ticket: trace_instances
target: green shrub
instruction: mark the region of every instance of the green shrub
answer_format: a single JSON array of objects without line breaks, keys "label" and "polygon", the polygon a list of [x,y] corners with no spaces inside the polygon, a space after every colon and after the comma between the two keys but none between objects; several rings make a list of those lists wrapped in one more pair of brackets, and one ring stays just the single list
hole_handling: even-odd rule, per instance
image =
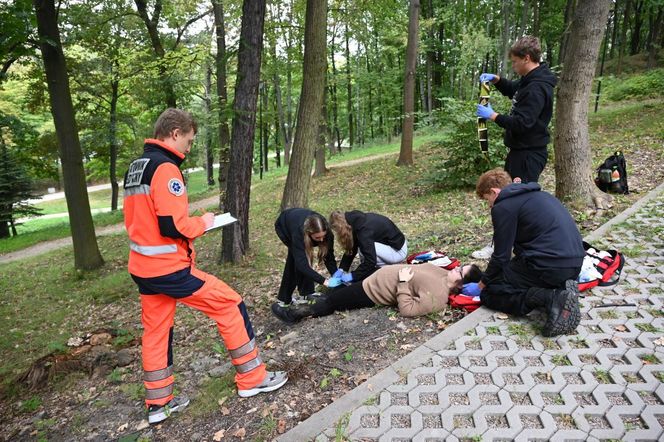
[{"label": "green shrub", "polygon": [[429,172],[425,177],[425,182],[436,190],[446,190],[451,189],[473,187],[482,173],[486,171],[502,165],[506,153],[502,141],[502,131],[493,122],[489,129],[489,150],[486,154],[481,151],[478,143],[476,122],[474,118],[457,124],[456,128],[446,141],[438,143],[441,154],[441,160],[433,164]]},{"label": "green shrub", "polygon": [[607,79],[606,90],[606,99],[613,101],[618,101],[633,98],[644,98],[661,96],[664,89],[664,69],[659,68],[651,70],[641,74],[625,78],[611,78]]}]

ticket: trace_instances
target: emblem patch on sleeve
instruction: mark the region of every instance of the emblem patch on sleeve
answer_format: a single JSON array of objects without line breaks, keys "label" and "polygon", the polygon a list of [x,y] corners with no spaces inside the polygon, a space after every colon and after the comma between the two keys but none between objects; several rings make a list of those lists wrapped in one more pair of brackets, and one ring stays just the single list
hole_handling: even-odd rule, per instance
[{"label": "emblem patch on sleeve", "polygon": [[182,181],[178,179],[174,178],[168,182],[168,191],[176,196],[180,196],[184,193],[185,189],[185,187]]}]

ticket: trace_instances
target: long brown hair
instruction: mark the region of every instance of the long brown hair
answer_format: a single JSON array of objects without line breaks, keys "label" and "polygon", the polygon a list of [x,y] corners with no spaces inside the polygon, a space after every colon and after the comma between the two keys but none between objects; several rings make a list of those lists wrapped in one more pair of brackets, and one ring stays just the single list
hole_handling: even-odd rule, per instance
[{"label": "long brown hair", "polygon": [[352,253],[354,245],[353,238],[353,233],[351,227],[346,220],[344,212],[336,210],[331,213],[329,220],[330,220],[330,226],[342,247],[347,254]]},{"label": "long brown hair", "polygon": [[328,231],[328,224],[325,218],[318,214],[312,214],[306,218],[303,225],[304,247],[310,266],[313,266],[313,248],[318,247],[317,260],[318,264],[322,264],[328,251],[328,243],[326,238],[320,243],[314,244],[309,234],[313,234]]}]

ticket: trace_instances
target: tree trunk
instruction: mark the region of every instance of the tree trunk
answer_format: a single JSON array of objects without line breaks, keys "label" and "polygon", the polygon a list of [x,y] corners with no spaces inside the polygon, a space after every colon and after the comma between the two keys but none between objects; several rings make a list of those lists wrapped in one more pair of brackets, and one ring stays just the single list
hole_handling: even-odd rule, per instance
[{"label": "tree trunk", "polygon": [[540,4],[539,0],[533,0],[533,26],[532,35],[537,36],[541,35],[540,34]]},{"label": "tree trunk", "polygon": [[81,149],[70,92],[68,75],[57,23],[57,16],[53,0],[34,0],[40,46],[44,64],[50,99],[50,104],[58,141],[63,173],[63,178],[73,244],[76,269],[89,270],[103,266],[103,260],[99,251],[88,197]]},{"label": "tree trunk", "polygon": [[[277,69],[275,69],[273,76],[273,84],[275,89],[276,113],[278,121],[278,128],[277,132],[281,134],[284,152],[290,151],[290,140],[288,131],[286,127],[286,121],[282,99],[280,83],[280,77]],[[276,39],[271,42],[271,48],[272,56],[275,61],[277,60],[276,43]],[[278,156],[277,161],[277,166],[280,167],[280,159]],[[277,137],[277,146],[279,142]]]},{"label": "tree trunk", "polygon": [[216,71],[217,104],[218,120],[219,146],[219,169],[218,173],[219,193],[219,210],[224,211],[225,196],[228,173],[228,168],[230,153],[230,136],[226,113],[227,103],[227,89],[226,85],[227,57],[225,42],[225,29],[223,5],[221,0],[212,0],[216,36],[217,52],[215,59]]},{"label": "tree trunk", "polygon": [[413,164],[413,146],[415,89],[418,35],[420,2],[417,0],[410,0],[408,35],[404,76],[403,115],[403,121],[400,153],[397,165],[401,166],[404,165],[408,166]]},{"label": "tree trunk", "polygon": [[316,148],[315,157],[314,177],[319,177],[324,175],[327,171],[326,164],[326,153],[327,117],[327,107],[326,105],[328,88],[326,84],[323,96],[323,101],[321,109],[321,116],[319,125],[318,144]]},{"label": "tree trunk", "polygon": [[630,22],[631,14],[631,10],[632,0],[626,0],[620,37],[619,44],[618,61],[616,70],[616,74],[619,75],[622,73],[622,67],[623,59],[627,45],[627,32]]},{"label": "tree trunk", "polygon": [[576,7],[576,0],[567,0],[564,17],[564,30],[561,38],[559,54],[559,64],[562,64],[566,56],[566,51],[568,44],[572,22],[574,14]]},{"label": "tree trunk", "polygon": [[330,52],[330,58],[332,69],[332,88],[331,95],[333,111],[333,128],[336,139],[337,145],[337,151],[340,153],[342,150],[342,144],[338,120],[338,104],[337,81],[338,78],[335,60],[335,44],[334,39],[335,35],[333,32],[332,37]]},{"label": "tree trunk", "polygon": [[[212,146],[212,131],[210,130],[209,125],[206,125],[205,132],[206,173],[208,186],[212,186],[215,184],[214,179],[214,164]],[[206,114],[206,116],[211,115],[212,111],[211,97],[212,93],[212,86],[211,82],[212,72],[212,68],[210,64],[206,62],[205,89],[204,103]]]},{"label": "tree trunk", "polygon": [[[292,27],[288,27],[287,38],[287,48],[286,52],[287,58],[286,62],[287,72],[287,86],[286,91],[287,97],[287,120],[288,126],[287,130],[289,142],[284,151],[284,164],[287,165],[290,161],[290,156],[293,140],[293,115],[292,108],[293,104],[292,81],[292,69],[293,69],[291,56],[292,44]],[[288,16],[289,22],[293,24],[292,10],[293,12],[293,3],[291,0]]]},{"label": "tree trunk", "polygon": [[[502,37],[502,46],[503,52],[502,63],[500,73],[500,77],[507,77],[508,72],[510,41],[510,0],[502,0],[502,14],[503,18]],[[452,78],[450,90],[453,90],[454,81]]]},{"label": "tree trunk", "polygon": [[266,173],[269,169],[269,165],[268,163],[269,153],[268,149],[269,143],[269,125],[267,116],[268,106],[268,99],[269,87],[267,83],[263,83],[262,98],[262,108],[264,113],[263,120],[261,125],[263,132],[262,138],[263,144],[262,150],[263,156],[263,169]]},{"label": "tree trunk", "polygon": [[354,125],[353,118],[352,95],[352,85],[350,65],[349,34],[348,24],[346,21],[345,26],[345,52],[347,95],[347,107],[348,129],[349,148],[352,150],[354,143]]},{"label": "tree trunk", "polygon": [[620,0],[616,0],[613,10],[612,17],[612,30],[611,43],[609,55],[609,59],[613,59],[614,57],[617,35],[617,31],[619,23]]},{"label": "tree trunk", "polygon": [[610,6],[606,0],[583,0],[577,6],[569,33],[576,38],[569,39],[561,78],[557,88],[556,115],[556,126],[554,142],[555,154],[556,196],[567,203],[603,206],[601,201],[603,194],[594,185],[592,177],[591,150],[588,133],[588,106],[597,60]]},{"label": "tree trunk", "polygon": [[[650,32],[651,34],[648,44],[648,51],[647,68],[650,69],[655,68],[657,63],[657,55],[660,48],[659,43],[659,38],[661,31],[664,12],[664,7],[660,6],[658,8],[656,17],[654,18]],[[654,13],[654,6],[653,8],[653,15]]]},{"label": "tree trunk", "polygon": [[111,185],[112,194],[111,195],[111,210],[116,211],[118,207],[119,187],[117,180],[117,157],[118,153],[117,130],[117,104],[119,96],[118,90],[119,88],[119,80],[115,78],[111,83],[112,90],[110,108],[109,137],[109,158],[110,162],[109,171],[109,178]]},{"label": "tree trunk", "polygon": [[644,1],[640,0],[635,2],[634,9],[634,26],[631,33],[630,50],[630,55],[634,55],[638,53],[641,45],[641,29],[643,21],[642,10],[643,12]]},{"label": "tree trunk", "polygon": [[160,16],[163,4],[161,0],[156,0],[152,18],[149,17],[147,10],[147,4],[145,0],[135,0],[138,13],[146,26],[153,49],[158,59],[159,67],[160,80],[165,96],[166,106],[172,108],[177,108],[176,100],[176,96],[172,82],[168,76],[167,63],[165,59],[165,52],[158,29]]},{"label": "tree trunk", "polygon": [[239,41],[237,75],[235,89],[233,127],[231,139],[231,156],[228,171],[225,210],[231,213],[239,221],[223,228],[222,248],[222,262],[239,262],[249,248],[249,209],[254,140],[256,121],[256,110],[262,53],[264,21],[266,6],[265,0],[243,0],[242,21]]},{"label": "tree trunk", "polygon": [[307,0],[306,7],[305,32],[305,41],[302,84],[292,156],[281,205],[281,210],[292,207],[308,207],[308,195],[314,151],[319,141],[319,129],[325,85],[326,57],[326,32],[327,0]]}]

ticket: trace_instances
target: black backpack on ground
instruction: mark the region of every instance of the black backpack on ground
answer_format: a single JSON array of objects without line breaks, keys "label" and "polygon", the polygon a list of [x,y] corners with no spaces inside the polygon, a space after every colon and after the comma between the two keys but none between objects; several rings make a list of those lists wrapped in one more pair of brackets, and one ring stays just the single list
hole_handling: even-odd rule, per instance
[{"label": "black backpack on ground", "polygon": [[616,151],[613,155],[609,156],[597,169],[597,175],[595,179],[595,182],[599,189],[605,192],[628,194],[629,190],[627,180],[627,175],[626,162],[623,153],[620,151]]}]

